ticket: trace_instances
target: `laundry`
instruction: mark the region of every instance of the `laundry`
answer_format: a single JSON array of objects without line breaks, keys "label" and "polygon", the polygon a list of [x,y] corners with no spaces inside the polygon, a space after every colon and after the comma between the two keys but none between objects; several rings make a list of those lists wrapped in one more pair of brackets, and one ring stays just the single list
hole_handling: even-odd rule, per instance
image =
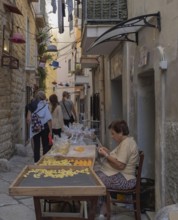
[{"label": "laundry", "polygon": [[56,0],[51,0],[51,5],[53,8],[53,13],[55,14],[57,10]]}]

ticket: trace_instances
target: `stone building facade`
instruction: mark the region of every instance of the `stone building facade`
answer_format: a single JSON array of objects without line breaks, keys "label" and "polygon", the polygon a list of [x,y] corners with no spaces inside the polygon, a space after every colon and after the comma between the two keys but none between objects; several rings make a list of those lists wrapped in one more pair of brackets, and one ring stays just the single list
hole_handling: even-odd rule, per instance
[{"label": "stone building facade", "polygon": [[[155,192],[156,210],[163,206],[173,204],[178,202],[178,179],[177,175],[178,161],[178,146],[177,142],[178,130],[178,113],[177,115],[178,105],[177,101],[178,90],[176,83],[178,79],[177,70],[177,42],[178,30],[175,28],[178,21],[177,18],[177,12],[178,2],[175,0],[168,0],[163,3],[162,1],[142,1],[136,0],[128,3],[129,16],[134,17],[141,15],[160,12],[160,29],[146,27],[138,31],[139,42],[138,45],[129,45],[126,54],[128,53],[127,68],[124,69],[129,71],[129,73],[125,73],[131,80],[127,87],[131,93],[125,100],[125,104],[130,99],[129,103],[131,107],[132,99],[135,104],[134,106],[128,115],[128,120],[135,126],[133,127],[136,131],[136,135],[139,145],[145,150],[146,158],[145,162],[148,170],[145,173],[145,175],[152,176],[155,180]],[[151,22],[158,25],[157,20],[152,18]],[[163,60],[167,64],[165,67],[161,65]],[[150,174],[148,169],[152,170]],[[133,114],[134,111],[134,118],[132,118]],[[146,61],[144,58],[146,55]]]},{"label": "stone building facade", "polygon": [[[178,177],[177,173],[178,165],[178,146],[177,142],[178,132],[178,113],[177,115],[178,105],[177,99],[178,93],[177,83],[178,77],[177,71],[178,57],[177,49],[178,33],[177,25],[178,19],[177,14],[178,2],[175,0],[160,1],[132,0],[134,1],[127,1],[128,19],[135,19],[136,22],[138,16],[160,13],[160,17],[150,17],[149,21],[155,28],[146,26],[140,28],[137,32],[138,42],[129,42],[127,38],[123,41],[106,41],[87,52],[87,55],[98,55],[100,63],[98,67],[92,69],[93,77],[95,84],[95,91],[98,91],[103,98],[100,103],[100,107],[102,128],[102,141],[107,146],[114,147],[107,127],[112,120],[124,118],[128,123],[130,130],[130,135],[134,136],[140,149],[144,151],[145,156],[142,176],[155,180],[155,206],[157,210],[164,206],[176,203],[178,202]],[[102,21],[97,27],[94,37],[97,38],[97,33],[103,34],[102,27]],[[84,36],[83,45],[90,36]],[[135,40],[134,35],[128,35],[129,39]],[[87,48],[82,48],[84,52],[90,46],[86,45]],[[162,66],[162,60],[168,65]],[[103,82],[98,84],[98,79]],[[127,31],[127,28],[122,29]]]},{"label": "stone building facade", "polygon": [[[0,56],[1,60],[0,73],[0,144],[0,158],[10,158],[14,152],[15,148],[15,144],[19,143],[24,144],[25,142],[25,118],[24,111],[27,100],[27,87],[32,88],[36,81],[37,46],[36,41],[36,35],[37,29],[34,10],[31,4],[32,1],[23,0],[9,1],[0,1]],[[26,43],[13,42],[9,39],[13,37],[15,33],[20,33],[23,37]],[[9,65],[11,60],[13,64],[13,67]],[[12,61],[13,56],[17,61]],[[13,41],[19,41],[15,39]]]}]

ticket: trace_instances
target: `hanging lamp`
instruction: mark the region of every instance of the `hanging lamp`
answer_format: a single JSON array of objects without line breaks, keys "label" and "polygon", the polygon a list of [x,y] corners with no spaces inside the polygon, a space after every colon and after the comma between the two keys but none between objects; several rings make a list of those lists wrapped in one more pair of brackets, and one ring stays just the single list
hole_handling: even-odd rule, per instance
[{"label": "hanging lamp", "polygon": [[49,65],[53,67],[54,69],[61,68],[59,65],[59,62],[57,61],[52,61],[51,65],[50,63]]},{"label": "hanging lamp", "polygon": [[57,82],[55,81],[52,82],[53,85],[57,85]]},{"label": "hanging lamp", "polygon": [[3,3],[4,7],[6,10],[7,11],[13,13],[20,14],[18,15],[23,15],[21,11],[15,6],[17,5]]},{"label": "hanging lamp", "polygon": [[48,45],[47,48],[46,52],[58,52],[56,45]]},{"label": "hanging lamp", "polygon": [[46,63],[44,62],[40,62],[39,65],[39,67],[44,68],[45,68]]},{"label": "hanging lamp", "polygon": [[12,43],[16,43],[21,44],[26,43],[26,42],[21,33],[14,33],[12,37],[9,39]]}]

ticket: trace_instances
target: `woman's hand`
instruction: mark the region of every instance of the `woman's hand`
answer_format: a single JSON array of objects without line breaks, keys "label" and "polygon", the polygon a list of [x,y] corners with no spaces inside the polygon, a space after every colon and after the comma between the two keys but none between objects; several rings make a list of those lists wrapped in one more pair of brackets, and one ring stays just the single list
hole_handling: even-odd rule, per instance
[{"label": "woman's hand", "polygon": [[104,157],[108,156],[109,152],[109,150],[105,147],[99,147],[98,151],[100,155],[101,154],[102,156],[106,156]]}]

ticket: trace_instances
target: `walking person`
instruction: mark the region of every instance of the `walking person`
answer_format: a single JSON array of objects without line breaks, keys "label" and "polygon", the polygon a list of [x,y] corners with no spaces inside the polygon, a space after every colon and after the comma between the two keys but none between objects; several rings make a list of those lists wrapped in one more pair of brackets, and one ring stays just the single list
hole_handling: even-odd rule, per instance
[{"label": "walking person", "polygon": [[64,125],[62,109],[60,105],[59,106],[58,98],[56,94],[52,94],[49,98],[50,104],[50,109],[52,116],[52,134],[53,136],[55,135],[59,135],[57,136],[61,137],[61,133]]},{"label": "walking person", "polygon": [[52,137],[52,117],[50,112],[49,107],[46,101],[46,96],[44,92],[42,91],[38,91],[35,98],[35,102],[37,102],[36,110],[30,107],[29,108],[27,115],[27,120],[29,124],[30,122],[30,138],[33,138],[34,150],[34,160],[35,164],[40,158],[40,151],[41,143],[42,141],[43,155],[47,153],[50,149],[49,142],[49,138],[50,134]]},{"label": "walking person", "polygon": [[62,95],[62,100],[60,102],[60,106],[61,104],[64,120],[64,124],[69,127],[69,124],[73,124],[72,123],[77,121],[76,111],[75,110],[73,102],[69,99],[69,93],[66,91],[64,91]]},{"label": "walking person", "polygon": [[[32,97],[30,102],[26,104],[25,109],[25,116],[26,122],[28,126],[28,129],[30,124],[31,118],[31,113],[35,111],[37,107],[39,100],[38,101],[35,97],[36,92],[37,94],[37,90],[35,90],[34,93],[33,97]],[[31,141],[31,145],[33,152],[34,150],[34,146],[33,139],[29,140]]]}]

